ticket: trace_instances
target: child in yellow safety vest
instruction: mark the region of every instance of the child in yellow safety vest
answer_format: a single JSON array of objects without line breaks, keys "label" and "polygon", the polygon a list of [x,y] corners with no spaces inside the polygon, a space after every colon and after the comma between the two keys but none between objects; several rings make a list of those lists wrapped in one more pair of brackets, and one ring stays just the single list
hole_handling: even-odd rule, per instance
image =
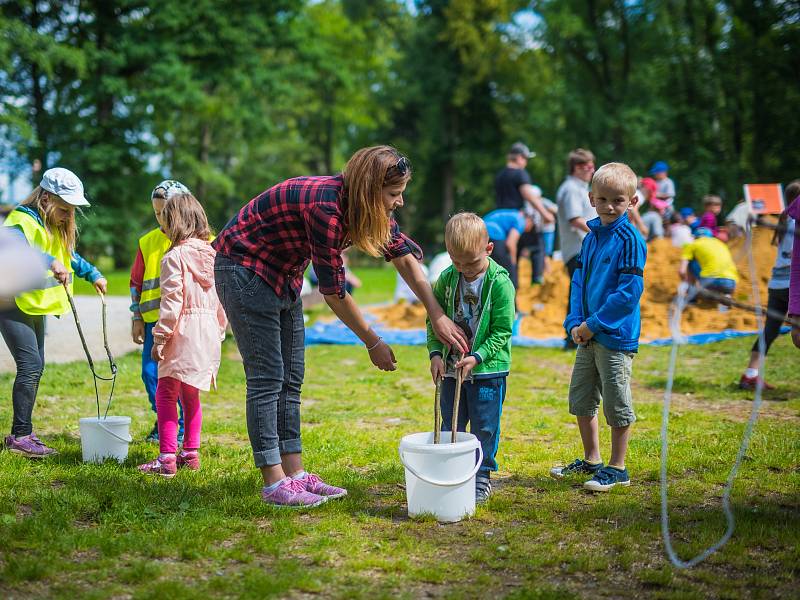
[{"label": "child in yellow safety vest", "polygon": [[75,251],[77,232],[75,220],[75,207],[90,206],[84,195],[83,184],[75,174],[65,168],[54,168],[46,171],[40,184],[6,219],[2,224],[40,254],[49,271],[40,286],[15,296],[15,306],[0,312],[0,332],[16,363],[16,375],[12,390],[13,418],[11,434],[5,437],[4,444],[9,451],[31,458],[41,458],[56,454],[56,450],[47,446],[34,434],[32,426],[32,413],[45,362],[44,353],[45,319],[47,315],[61,316],[70,310],[67,294],[72,292],[74,274],[93,284],[97,292],[103,294],[107,291],[107,283],[99,271]]},{"label": "child in yellow safety vest", "polygon": [[[173,180],[164,180],[155,187],[151,195],[154,214],[159,225],[139,239],[138,250],[131,272],[130,283],[132,303],[130,309],[132,313],[132,338],[135,343],[143,344],[141,377],[146,389],[152,410],[156,412],[156,391],[158,380],[158,363],[152,359],[151,354],[153,343],[153,329],[158,320],[161,295],[160,285],[161,263],[164,254],[169,250],[171,243],[164,231],[162,213],[166,200],[178,194],[190,193],[189,189],[180,182]],[[180,412],[178,438],[179,442],[183,442],[184,428],[183,410],[179,400]],[[147,441],[159,442],[157,421],[147,437]]]}]

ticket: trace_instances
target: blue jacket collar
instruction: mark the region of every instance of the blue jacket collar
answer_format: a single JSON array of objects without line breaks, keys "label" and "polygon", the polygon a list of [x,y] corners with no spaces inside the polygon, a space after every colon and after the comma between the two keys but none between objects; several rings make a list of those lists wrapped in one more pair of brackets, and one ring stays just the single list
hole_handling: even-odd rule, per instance
[{"label": "blue jacket collar", "polygon": [[613,222],[607,225],[602,224],[600,217],[597,217],[587,222],[587,226],[597,235],[609,234],[621,227],[625,227],[630,222],[627,211]]},{"label": "blue jacket collar", "polygon": [[27,214],[36,220],[36,221],[40,226],[44,226],[41,216],[38,211],[28,206],[19,205],[21,206],[17,206],[15,210],[18,210]]}]

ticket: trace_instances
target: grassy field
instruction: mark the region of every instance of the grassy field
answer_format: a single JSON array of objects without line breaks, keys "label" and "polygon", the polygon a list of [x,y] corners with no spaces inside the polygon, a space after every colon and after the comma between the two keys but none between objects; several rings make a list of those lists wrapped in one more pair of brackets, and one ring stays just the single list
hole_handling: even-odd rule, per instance
[{"label": "grassy field", "polygon": [[[355,291],[354,297],[362,304],[371,304],[385,301],[391,298],[395,283],[396,271],[389,266],[384,267],[364,267],[354,269],[354,273],[361,279],[363,287]],[[103,273],[108,281],[108,295],[126,296],[130,294],[129,282],[130,278],[130,270],[120,270]],[[75,294],[94,294],[93,287],[86,281],[76,278],[74,288]]]},{"label": "grassy field", "polygon": [[[122,357],[114,413],[133,416],[133,443],[126,464],[82,465],[77,419],[94,414],[93,390],[86,365],[80,363],[47,367],[34,416],[38,433],[61,451],[59,457],[37,463],[0,451],[0,598],[194,598],[332,597],[336,598],[429,597],[589,598],[643,595],[661,598],[797,597],[800,557],[800,380],[797,376],[797,352],[784,336],[769,355],[768,378],[781,385],[764,406],[732,497],[738,526],[731,542],[708,561],[689,571],[677,571],[666,561],[660,536],[658,483],[660,410],[668,349],[643,348],[634,365],[637,416],[628,463],[633,482],[630,488],[592,496],[575,481],[558,483],[547,476],[550,466],[581,455],[577,430],[565,407],[572,354],[554,350],[516,349],[504,413],[495,496],[471,520],[449,525],[408,519],[397,447],[402,435],[430,429],[432,395],[423,348],[395,347],[401,369],[388,375],[369,368],[365,351],[356,347],[309,347],[303,409],[304,455],[308,467],[350,490],[350,496],[307,513],[281,512],[259,502],[259,476],[252,464],[245,426],[243,372],[234,343],[226,342],[218,391],[204,395],[203,468],[199,473],[183,472],[170,481],[139,476],[134,466],[155,456],[157,448],[142,441],[154,421],[138,377],[138,355]],[[718,500],[751,407],[751,395],[733,387],[752,341],[745,339],[683,349],[671,424],[670,505],[676,549],[686,559],[717,539],[725,527]],[[0,419],[8,428],[12,408],[8,399],[0,405]],[[0,376],[0,388],[10,390],[11,376]],[[608,449],[608,428],[602,428],[603,446]]]}]

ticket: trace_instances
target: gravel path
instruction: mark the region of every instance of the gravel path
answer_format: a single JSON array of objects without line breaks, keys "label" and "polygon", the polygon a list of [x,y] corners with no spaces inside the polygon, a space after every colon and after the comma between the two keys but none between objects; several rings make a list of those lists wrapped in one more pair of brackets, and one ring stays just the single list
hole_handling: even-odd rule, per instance
[{"label": "gravel path", "polygon": [[[60,318],[47,317],[45,349],[46,363],[62,363],[76,361],[86,361],[71,311],[70,312]],[[106,356],[103,345],[101,302],[98,296],[75,296],[75,302],[85,337],[94,361],[100,374],[107,371]],[[129,298],[120,296],[106,298],[108,335],[109,346],[114,356],[120,356],[140,347],[132,342],[130,334],[130,325]],[[15,368],[14,362],[5,344],[0,341],[0,372],[13,372]]]}]

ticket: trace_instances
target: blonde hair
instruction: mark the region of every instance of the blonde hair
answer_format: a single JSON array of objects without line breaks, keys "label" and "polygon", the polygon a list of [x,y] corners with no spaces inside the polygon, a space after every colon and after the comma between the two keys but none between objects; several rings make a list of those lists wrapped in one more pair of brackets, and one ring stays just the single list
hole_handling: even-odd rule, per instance
[{"label": "blonde hair", "polygon": [[212,234],[205,212],[197,199],[189,193],[176,194],[165,200],[162,216],[167,236],[172,243],[173,247],[181,242],[191,238],[196,238],[207,241]]},{"label": "blonde hair", "polygon": [[380,256],[391,240],[390,219],[383,202],[383,188],[403,185],[411,179],[411,165],[397,150],[390,146],[383,145],[363,148],[354,153],[347,163],[343,171],[344,182],[348,199],[346,213],[349,234],[353,245],[371,256]]},{"label": "blonde hair", "polygon": [[705,206],[711,204],[717,204],[722,206],[723,202],[720,196],[712,194],[708,194],[703,197],[703,205]]},{"label": "blonde hair", "polygon": [[595,184],[604,186],[622,194],[629,198],[633,197],[636,193],[638,181],[636,175],[630,167],[623,163],[612,162],[601,166],[594,174],[591,182],[593,187]]},{"label": "blonde hair", "polygon": [[476,213],[466,212],[456,214],[450,218],[446,225],[445,232],[445,244],[448,251],[458,254],[479,251],[485,248],[489,241],[488,233],[485,222]]},{"label": "blonde hair", "polygon": [[45,229],[49,235],[58,235],[69,253],[75,250],[78,234],[75,216],[76,208],[64,201],[70,216],[62,223],[58,223],[55,217],[56,206],[50,196],[58,196],[44,189],[38,185],[20,205],[29,207],[36,210],[42,219]]}]

